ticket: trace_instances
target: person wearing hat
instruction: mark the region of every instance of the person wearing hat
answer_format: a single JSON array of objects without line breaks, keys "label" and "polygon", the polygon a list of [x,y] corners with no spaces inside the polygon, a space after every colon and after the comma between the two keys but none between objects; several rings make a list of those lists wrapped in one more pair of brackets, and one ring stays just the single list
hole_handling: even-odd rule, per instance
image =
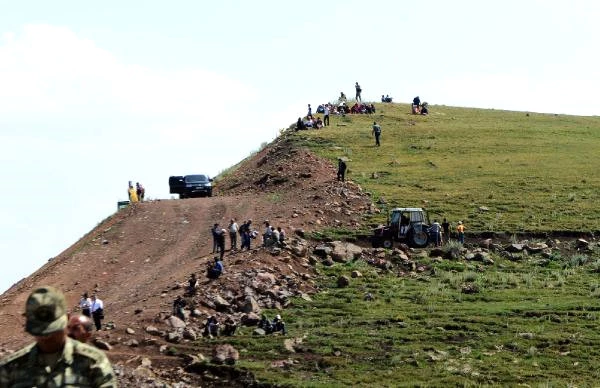
[{"label": "person wearing hat", "polygon": [[103,387],[117,387],[116,377],[108,359],[102,351],[91,346],[67,337],[67,317],[65,296],[58,290],[49,286],[44,286],[33,291],[27,298],[25,315],[26,319],[25,330],[35,338],[35,342],[19,350],[0,361],[0,387],[53,387],[76,386]]},{"label": "person wearing hat", "polygon": [[461,244],[464,244],[464,240],[465,234],[464,232],[465,228],[462,221],[459,221],[457,227],[458,239]]}]

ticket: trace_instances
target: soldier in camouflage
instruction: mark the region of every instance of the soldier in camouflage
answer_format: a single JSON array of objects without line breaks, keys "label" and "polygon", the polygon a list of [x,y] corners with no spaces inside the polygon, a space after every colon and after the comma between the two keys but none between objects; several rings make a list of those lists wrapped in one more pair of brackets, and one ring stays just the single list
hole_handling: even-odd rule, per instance
[{"label": "soldier in camouflage", "polygon": [[26,323],[25,330],[34,337],[36,342],[31,344],[0,361],[0,387],[12,387],[16,388],[35,387],[117,387],[116,378],[111,365],[105,354],[101,351],[93,347],[79,342],[67,336],[67,323],[66,302],[63,294],[54,287],[40,287],[31,293],[26,302]]}]

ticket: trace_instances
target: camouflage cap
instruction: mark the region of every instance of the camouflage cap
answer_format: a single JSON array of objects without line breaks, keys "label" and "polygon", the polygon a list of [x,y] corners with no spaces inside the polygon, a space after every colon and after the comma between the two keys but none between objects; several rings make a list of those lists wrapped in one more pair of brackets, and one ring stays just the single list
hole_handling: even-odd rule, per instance
[{"label": "camouflage cap", "polygon": [[26,302],[26,331],[35,336],[44,336],[64,329],[67,325],[67,318],[66,303],[64,295],[54,287],[46,286],[37,289],[31,293]]}]

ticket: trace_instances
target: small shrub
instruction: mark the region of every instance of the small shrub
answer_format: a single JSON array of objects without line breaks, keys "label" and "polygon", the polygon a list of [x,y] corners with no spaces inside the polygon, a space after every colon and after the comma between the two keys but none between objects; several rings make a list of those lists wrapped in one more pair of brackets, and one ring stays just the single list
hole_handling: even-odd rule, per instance
[{"label": "small shrub", "polygon": [[572,268],[585,265],[588,261],[590,259],[586,256],[581,254],[576,254],[571,257],[568,262],[567,265]]},{"label": "small shrub", "polygon": [[475,282],[477,279],[478,278],[478,274],[474,272],[467,272],[463,274],[463,278],[462,276],[464,282]]}]

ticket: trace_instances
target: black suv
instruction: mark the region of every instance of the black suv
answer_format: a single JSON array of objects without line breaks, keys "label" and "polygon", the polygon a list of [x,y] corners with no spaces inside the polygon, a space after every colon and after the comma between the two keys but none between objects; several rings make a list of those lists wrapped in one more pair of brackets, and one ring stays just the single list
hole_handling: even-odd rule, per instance
[{"label": "black suv", "polygon": [[198,196],[203,197],[205,196],[212,197],[212,186],[211,182],[214,180],[205,175],[199,174],[197,175],[175,176],[169,177],[170,194],[179,194],[180,198],[189,198]]}]

